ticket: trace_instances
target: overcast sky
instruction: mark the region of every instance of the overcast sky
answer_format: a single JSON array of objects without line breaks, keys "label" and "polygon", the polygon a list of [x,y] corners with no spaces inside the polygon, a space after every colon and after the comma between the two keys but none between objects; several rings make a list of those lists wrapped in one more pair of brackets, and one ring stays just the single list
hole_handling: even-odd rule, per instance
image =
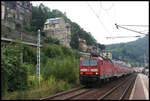
[{"label": "overcast sky", "polygon": [[[142,35],[140,34],[123,29],[122,28],[116,29],[115,23],[119,24],[120,25],[149,25],[149,6],[148,1],[120,1],[122,2],[114,1],[93,1],[95,2],[89,1],[41,1],[35,1],[31,3],[33,4],[33,6],[39,5],[41,3],[48,7],[52,10],[53,9],[57,9],[64,13],[65,11],[67,16],[71,21],[75,22],[80,25],[80,27],[84,29],[86,31],[91,33],[92,35],[97,41],[98,42],[102,44],[108,44],[126,42],[133,41],[137,39],[137,38],[132,37],[128,38],[122,38],[108,39],[105,37],[122,36],[131,36]],[[126,26],[126,28],[135,29],[133,30],[139,31],[143,31],[143,33],[147,33],[149,31],[148,27],[140,27]]]}]

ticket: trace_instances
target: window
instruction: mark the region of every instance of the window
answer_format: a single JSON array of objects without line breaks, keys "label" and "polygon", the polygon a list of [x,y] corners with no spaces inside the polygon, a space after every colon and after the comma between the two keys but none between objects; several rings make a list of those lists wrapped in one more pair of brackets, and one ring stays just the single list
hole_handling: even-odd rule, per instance
[{"label": "window", "polygon": [[81,65],[84,66],[97,66],[98,65],[98,61],[95,59],[84,59],[86,60],[82,60]]},{"label": "window", "polygon": [[89,60],[90,64],[90,66],[97,66],[98,65],[98,61],[95,59],[91,59],[93,60]]},{"label": "window", "polygon": [[82,61],[81,65],[84,66],[89,66],[89,60],[82,60]]}]

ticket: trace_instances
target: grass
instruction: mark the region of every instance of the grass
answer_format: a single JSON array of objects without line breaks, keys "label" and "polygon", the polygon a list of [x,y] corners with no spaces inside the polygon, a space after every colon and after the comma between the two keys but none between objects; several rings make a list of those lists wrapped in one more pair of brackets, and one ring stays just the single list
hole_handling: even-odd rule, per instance
[{"label": "grass", "polygon": [[20,99],[27,100],[37,100],[35,99],[39,100],[41,98],[46,97],[61,91],[73,88],[78,86],[81,84],[69,84],[68,82],[61,80],[57,80],[52,76],[48,79],[50,80],[44,81],[42,82],[40,86],[41,87],[36,87],[29,90],[23,91],[17,91],[10,93],[7,92],[5,96],[2,96],[2,100],[22,100]]}]

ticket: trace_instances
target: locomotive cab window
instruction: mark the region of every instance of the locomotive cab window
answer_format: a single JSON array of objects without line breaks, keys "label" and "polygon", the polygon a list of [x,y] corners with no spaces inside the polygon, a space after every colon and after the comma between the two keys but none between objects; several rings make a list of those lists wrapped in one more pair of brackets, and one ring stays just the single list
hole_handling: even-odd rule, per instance
[{"label": "locomotive cab window", "polygon": [[89,65],[89,61],[86,59],[87,60],[82,60],[81,65],[84,66],[88,66]]},{"label": "locomotive cab window", "polygon": [[84,59],[86,60],[82,60],[81,65],[84,66],[97,66],[98,64],[98,60],[94,59]]}]

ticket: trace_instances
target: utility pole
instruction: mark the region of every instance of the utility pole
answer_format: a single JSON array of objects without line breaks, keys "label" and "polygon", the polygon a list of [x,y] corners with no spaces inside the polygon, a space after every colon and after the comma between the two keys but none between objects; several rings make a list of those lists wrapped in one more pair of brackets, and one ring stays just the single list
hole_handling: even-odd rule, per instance
[{"label": "utility pole", "polygon": [[38,39],[37,44],[37,79],[40,86],[40,28],[38,31],[38,37],[37,41]]},{"label": "utility pole", "polygon": [[146,68],[146,57],[144,53],[144,65]]}]

